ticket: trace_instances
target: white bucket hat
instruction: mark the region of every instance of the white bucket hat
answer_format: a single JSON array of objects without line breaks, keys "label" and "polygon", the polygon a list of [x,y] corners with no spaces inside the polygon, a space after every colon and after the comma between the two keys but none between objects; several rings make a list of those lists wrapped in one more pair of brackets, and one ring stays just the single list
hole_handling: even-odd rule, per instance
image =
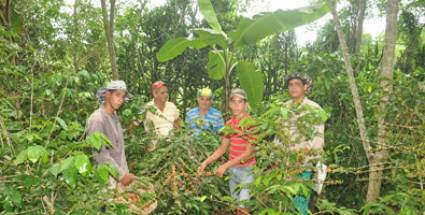
[{"label": "white bucket hat", "polygon": [[132,99],[133,95],[128,92],[127,87],[124,81],[122,80],[112,80],[112,81],[108,83],[106,87],[104,87],[100,88],[97,92],[97,97],[100,101],[104,101],[105,97],[105,93],[108,91],[115,90],[123,90],[127,93],[125,99],[125,101],[128,101]]}]

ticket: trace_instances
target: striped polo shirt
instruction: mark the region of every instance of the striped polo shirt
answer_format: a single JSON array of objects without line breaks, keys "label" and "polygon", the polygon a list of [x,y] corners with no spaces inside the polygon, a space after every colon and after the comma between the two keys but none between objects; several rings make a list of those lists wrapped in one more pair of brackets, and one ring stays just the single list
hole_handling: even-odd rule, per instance
[{"label": "striped polo shirt", "polygon": [[[251,144],[249,142],[250,139],[251,143],[255,138],[251,136],[242,135],[241,133],[237,133],[235,134],[231,134],[227,137],[230,141],[229,161],[240,155],[246,150],[247,146],[247,144]],[[247,115],[241,119],[236,119],[232,117],[226,124],[226,126],[228,126],[236,130],[241,131],[243,131],[242,130],[239,125],[241,120],[246,117],[250,117],[251,116]],[[248,166],[252,166],[256,164],[256,160],[255,157],[253,157],[238,165],[235,166],[239,167]]]},{"label": "striped polo shirt", "polygon": [[196,107],[187,112],[185,121],[194,132],[195,135],[198,135],[201,131],[202,130],[208,130],[216,132],[224,126],[224,122],[221,111],[211,107],[209,108],[207,113],[203,116],[200,115],[199,107]]}]

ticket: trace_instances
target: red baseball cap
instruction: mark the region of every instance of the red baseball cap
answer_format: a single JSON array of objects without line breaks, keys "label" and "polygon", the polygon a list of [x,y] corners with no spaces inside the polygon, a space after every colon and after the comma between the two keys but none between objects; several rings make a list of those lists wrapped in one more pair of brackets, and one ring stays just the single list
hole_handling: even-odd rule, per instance
[{"label": "red baseball cap", "polygon": [[155,82],[151,85],[151,90],[153,91],[160,88],[164,86],[166,86],[166,85],[163,81],[159,80]]}]

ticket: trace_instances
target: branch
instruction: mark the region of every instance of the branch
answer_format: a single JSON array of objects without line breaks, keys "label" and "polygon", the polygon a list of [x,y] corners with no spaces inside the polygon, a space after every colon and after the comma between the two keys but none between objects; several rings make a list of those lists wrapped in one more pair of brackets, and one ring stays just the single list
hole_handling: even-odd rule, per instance
[{"label": "branch", "polygon": [[101,0],[102,13],[103,21],[108,47],[109,54],[111,63],[112,75],[112,79],[117,81],[118,77],[116,62],[116,57],[113,40],[113,25],[114,21],[113,21],[114,16],[115,0],[110,0],[111,6],[111,13],[109,17],[113,20],[109,20],[108,19],[108,14],[105,0]]},{"label": "branch", "polygon": [[109,29],[111,38],[113,38],[114,28],[114,23],[115,7],[115,0],[110,0],[110,4],[109,25],[110,26]]},{"label": "branch", "polygon": [[2,22],[4,26],[8,26],[6,19],[2,13],[0,13],[0,17]]},{"label": "branch", "polygon": [[45,145],[43,146],[47,147],[50,143],[50,140],[55,130],[59,115],[61,114],[63,106],[65,100],[66,92],[68,89],[68,79],[65,84],[64,86],[63,93],[58,109],[56,116],[51,129],[47,140]]},{"label": "branch", "polygon": [[362,141],[362,144],[369,162],[371,161],[371,156],[372,154],[366,127],[360,98],[357,87],[356,81],[354,75],[347,44],[344,37],[341,26],[336,9],[335,2],[332,0],[327,0],[330,7],[338,37],[343,56],[345,67],[346,72],[348,76],[350,86],[356,113],[357,123],[359,127],[360,136]]},{"label": "branch", "polygon": [[7,128],[4,123],[3,119],[0,115],[0,126],[2,134],[3,137],[4,135],[7,144],[10,146],[11,151],[14,156],[15,152],[15,151],[12,143],[9,137],[9,132],[8,134]]}]

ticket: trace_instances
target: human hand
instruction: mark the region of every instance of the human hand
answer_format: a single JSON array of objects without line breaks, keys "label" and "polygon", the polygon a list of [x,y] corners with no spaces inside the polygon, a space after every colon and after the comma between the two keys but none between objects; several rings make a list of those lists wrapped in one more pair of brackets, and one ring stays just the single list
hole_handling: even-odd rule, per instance
[{"label": "human hand", "polygon": [[124,187],[127,186],[133,182],[135,178],[136,178],[134,174],[130,173],[126,173],[128,174],[124,175],[120,181],[120,182]]},{"label": "human hand", "polygon": [[228,169],[226,165],[222,165],[218,167],[216,171],[216,176],[221,177],[222,177],[227,169]]},{"label": "human hand", "polygon": [[198,176],[202,175],[207,165],[206,162],[203,162],[198,168],[197,172],[197,176]]}]

